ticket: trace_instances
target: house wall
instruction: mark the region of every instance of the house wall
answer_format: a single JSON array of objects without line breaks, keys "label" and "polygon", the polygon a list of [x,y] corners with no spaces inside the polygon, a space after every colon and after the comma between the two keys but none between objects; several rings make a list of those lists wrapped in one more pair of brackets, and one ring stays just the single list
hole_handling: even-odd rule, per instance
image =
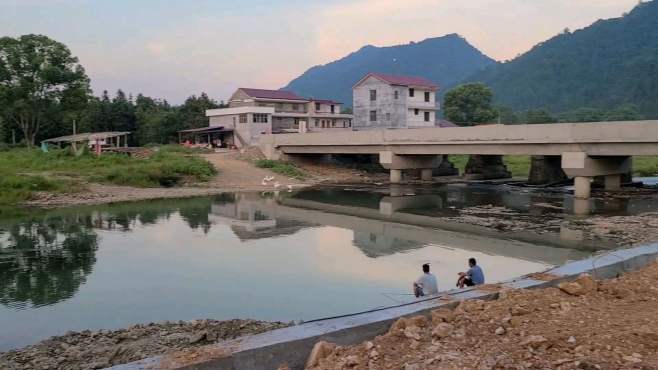
[{"label": "house wall", "polygon": [[[407,127],[435,127],[436,113],[434,110],[425,109],[425,110],[418,108],[418,115],[415,114],[415,108],[409,108],[407,112]],[[424,121],[424,113],[429,111],[430,116],[428,121]]]},{"label": "house wall", "polygon": [[[354,88],[353,93],[354,129],[381,128],[401,128],[406,127],[407,112],[406,103],[406,90],[404,87],[392,86],[374,77],[369,77]],[[370,111],[377,111],[377,120],[373,122],[370,121]],[[370,90],[376,90],[377,94],[375,102],[370,100]],[[398,91],[398,99],[395,99],[395,91]]]}]

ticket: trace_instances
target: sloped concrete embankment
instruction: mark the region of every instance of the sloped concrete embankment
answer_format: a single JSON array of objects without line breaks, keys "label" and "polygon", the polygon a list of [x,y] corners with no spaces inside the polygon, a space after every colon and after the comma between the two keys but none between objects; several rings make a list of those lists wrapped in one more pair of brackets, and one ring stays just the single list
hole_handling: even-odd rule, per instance
[{"label": "sloped concrete embankment", "polygon": [[[528,289],[554,286],[563,281],[573,279],[584,273],[588,273],[598,280],[615,277],[624,272],[637,270],[655,260],[658,255],[658,243],[633,248],[613,251],[587,259],[569,263],[545,272],[541,277],[536,274],[516,279],[485,288],[446,292],[441,296],[403,305],[317,321],[247,337],[170,355],[151,358],[128,364],[113,367],[112,370],[163,369],[276,369],[279,364],[286,364],[292,369],[302,369],[315,343],[321,340],[342,345],[349,345],[359,343],[385,333],[397,318],[425,314],[438,308],[453,308],[462,300],[474,299],[489,300],[497,298],[500,290],[524,288]],[[551,280],[539,278],[549,276]]]}]

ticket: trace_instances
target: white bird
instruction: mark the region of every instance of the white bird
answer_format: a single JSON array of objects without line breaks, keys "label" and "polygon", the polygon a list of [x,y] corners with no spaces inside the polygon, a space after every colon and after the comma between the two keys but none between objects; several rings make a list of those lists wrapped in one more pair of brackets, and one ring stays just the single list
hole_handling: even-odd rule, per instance
[{"label": "white bird", "polygon": [[291,185],[287,185],[288,190],[292,190],[293,188],[293,186]]},{"label": "white bird", "polygon": [[273,185],[275,189],[278,189],[280,187],[280,183],[276,182],[273,184]]},{"label": "white bird", "polygon": [[267,184],[265,180],[264,179],[261,183],[262,186],[266,186]]},{"label": "white bird", "polygon": [[269,182],[270,181],[274,180],[274,177],[272,176],[268,176],[264,178],[264,180]]}]

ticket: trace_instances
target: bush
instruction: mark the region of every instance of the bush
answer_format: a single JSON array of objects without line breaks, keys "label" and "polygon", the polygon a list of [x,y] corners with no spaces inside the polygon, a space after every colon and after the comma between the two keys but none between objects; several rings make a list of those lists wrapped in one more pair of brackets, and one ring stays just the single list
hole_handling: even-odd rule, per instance
[{"label": "bush", "polygon": [[269,169],[274,172],[291,178],[299,179],[303,179],[307,177],[306,173],[301,170],[293,164],[288,162],[279,161],[263,159],[261,159],[254,162],[256,167]]}]

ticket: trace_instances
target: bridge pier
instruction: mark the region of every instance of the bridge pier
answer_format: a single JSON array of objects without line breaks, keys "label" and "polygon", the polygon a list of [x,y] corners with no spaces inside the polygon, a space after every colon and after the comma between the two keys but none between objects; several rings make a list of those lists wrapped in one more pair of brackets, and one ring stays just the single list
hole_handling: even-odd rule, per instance
[{"label": "bridge pier", "polygon": [[574,197],[581,199],[588,199],[591,195],[591,182],[595,176],[604,176],[604,185],[606,190],[618,190],[621,186],[621,180],[622,174],[629,172],[631,168],[631,157],[625,156],[590,156],[586,153],[582,152],[567,152],[562,154],[562,168],[567,175],[574,178]]},{"label": "bridge pier", "polygon": [[390,182],[394,184],[402,182],[403,178],[403,170],[417,169],[421,169],[421,179],[424,181],[432,181],[432,170],[438,167],[441,159],[440,156],[434,155],[399,155],[390,151],[381,151],[379,155],[380,164],[386,169],[390,170]]}]

